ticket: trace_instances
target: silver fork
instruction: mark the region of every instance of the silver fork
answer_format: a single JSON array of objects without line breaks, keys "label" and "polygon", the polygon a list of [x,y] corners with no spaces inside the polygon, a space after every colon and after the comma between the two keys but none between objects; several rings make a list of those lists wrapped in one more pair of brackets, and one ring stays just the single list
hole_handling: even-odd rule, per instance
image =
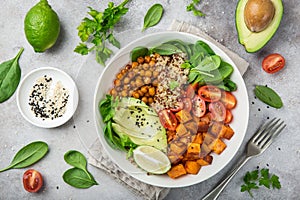
[{"label": "silver fork", "polygon": [[263,153],[270,145],[279,134],[286,126],[286,124],[281,119],[273,118],[273,119],[261,126],[254,135],[249,141],[247,147],[247,151],[246,156],[241,159],[227,177],[221,182],[209,193],[201,200],[216,200],[222,191],[233,177],[239,170],[249,159],[259,155]]}]

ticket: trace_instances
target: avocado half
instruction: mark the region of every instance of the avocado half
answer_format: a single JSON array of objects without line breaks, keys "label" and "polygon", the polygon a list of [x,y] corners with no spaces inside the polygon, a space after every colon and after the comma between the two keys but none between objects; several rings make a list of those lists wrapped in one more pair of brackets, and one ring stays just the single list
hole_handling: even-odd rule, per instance
[{"label": "avocado half", "polygon": [[268,26],[267,28],[260,32],[253,32],[248,29],[245,23],[244,18],[244,14],[245,6],[248,1],[249,0],[239,0],[238,4],[237,4],[235,20],[236,22],[236,27],[238,34],[239,43],[243,45],[244,45],[245,48],[247,52],[251,53],[255,52],[259,50],[266,45],[268,41],[272,38],[279,26],[283,13],[283,7],[282,0],[271,0],[275,8],[275,11],[274,16],[271,22]]}]

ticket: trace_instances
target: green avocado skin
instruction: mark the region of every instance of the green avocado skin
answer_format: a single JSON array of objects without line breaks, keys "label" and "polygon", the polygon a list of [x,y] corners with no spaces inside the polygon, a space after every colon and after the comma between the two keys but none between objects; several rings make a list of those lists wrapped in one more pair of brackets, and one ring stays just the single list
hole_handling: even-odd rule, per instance
[{"label": "green avocado skin", "polygon": [[236,8],[235,17],[235,23],[238,35],[238,40],[240,44],[244,45],[245,49],[248,53],[254,53],[260,50],[261,49],[269,42],[276,32],[280,24],[283,14],[283,5],[282,0],[271,0],[275,8],[275,13],[272,21],[266,29],[258,33],[252,32],[248,29],[244,21],[244,10],[245,6],[248,1],[249,0],[239,0],[239,1]]}]

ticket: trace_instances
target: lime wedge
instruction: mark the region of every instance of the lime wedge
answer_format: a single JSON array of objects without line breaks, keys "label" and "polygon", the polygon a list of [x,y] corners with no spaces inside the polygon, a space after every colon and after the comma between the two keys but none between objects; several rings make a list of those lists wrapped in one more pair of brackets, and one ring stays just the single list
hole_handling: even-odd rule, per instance
[{"label": "lime wedge", "polygon": [[166,154],[159,150],[151,146],[138,146],[133,152],[133,156],[134,160],[138,166],[147,172],[154,174],[163,174],[167,172],[171,168],[171,164]]}]

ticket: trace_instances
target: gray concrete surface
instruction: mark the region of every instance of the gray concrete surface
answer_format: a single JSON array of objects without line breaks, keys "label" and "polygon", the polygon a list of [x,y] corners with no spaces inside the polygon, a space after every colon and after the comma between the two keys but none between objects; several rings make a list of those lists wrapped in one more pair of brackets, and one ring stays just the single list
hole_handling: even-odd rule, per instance
[{"label": "gray concrete surface", "polygon": [[[204,182],[188,187],[172,189],[166,199],[200,199],[217,184],[243,152],[246,142],[261,123],[269,117],[279,117],[285,120],[288,126],[273,145],[262,155],[249,161],[233,179],[222,193],[219,199],[253,199],[246,193],[240,193],[243,175],[248,171],[266,167],[279,176],[282,186],[281,190],[270,190],[263,188],[253,191],[254,199],[300,199],[300,169],[299,165],[300,157],[299,115],[300,97],[298,89],[300,82],[299,58],[300,30],[299,14],[300,7],[297,0],[284,0],[284,14],[278,31],[269,43],[259,52],[252,54],[246,53],[243,47],[238,42],[234,18],[237,1],[210,0],[203,0],[200,7],[206,13],[206,17],[202,18],[196,17],[185,11],[185,6],[191,1],[185,0],[181,1],[169,0],[145,1],[133,0],[127,5],[130,7],[129,11],[115,29],[116,33],[128,30],[141,29],[143,22],[143,17],[149,7],[155,3],[161,3],[165,9],[164,16],[156,28],[160,30],[166,30],[174,19],[188,22],[201,28],[214,38],[244,58],[251,64],[244,77],[249,94],[250,108],[250,116],[249,125],[246,137],[240,150],[231,163],[215,176]],[[4,103],[0,104],[0,168],[6,167],[18,149],[32,141],[43,140],[49,144],[51,150],[44,159],[31,167],[38,170],[44,175],[45,185],[42,192],[35,194],[27,193],[22,187],[22,175],[25,169],[16,169],[0,173],[0,199],[139,199],[125,187],[121,185],[99,169],[89,166],[91,172],[99,182],[99,186],[93,187],[87,190],[75,189],[64,183],[60,175],[69,167],[63,160],[63,156],[66,151],[74,148],[86,154],[86,150],[76,132],[75,122],[71,120],[59,128],[49,129],[38,128],[25,121],[18,110],[15,95]],[[83,18],[87,16],[88,6],[102,11],[107,5],[108,0],[99,1],[85,0],[72,1],[68,0],[48,0],[61,19],[61,33],[57,43],[51,50],[41,54],[34,53],[31,47],[26,40],[23,29],[23,20],[27,12],[38,0],[18,1],[2,0],[0,10],[0,58],[1,62],[12,58],[23,45],[25,50],[20,60],[20,65],[22,69],[22,77],[32,70],[41,66],[53,66],[63,70],[75,78],[86,58],[74,53],[73,50],[79,41],[76,28]],[[283,99],[284,107],[280,109],[269,108],[254,97],[253,89],[256,84],[267,85],[276,90]],[[286,68],[277,74],[271,75],[264,72],[261,68],[261,61],[266,55],[277,52],[283,55],[286,59]],[[144,34],[151,32],[147,30]],[[114,3],[122,2],[118,0]],[[86,119],[88,124],[90,119]]]}]

